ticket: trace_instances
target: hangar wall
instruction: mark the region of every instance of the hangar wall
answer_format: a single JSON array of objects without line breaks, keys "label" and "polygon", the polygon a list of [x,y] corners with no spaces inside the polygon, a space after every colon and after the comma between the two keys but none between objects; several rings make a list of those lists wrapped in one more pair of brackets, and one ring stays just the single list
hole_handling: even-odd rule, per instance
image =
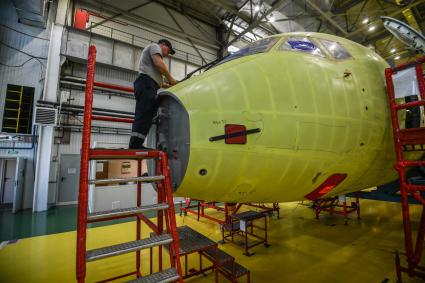
[{"label": "hangar wall", "polygon": [[[14,6],[10,0],[0,1],[0,121],[3,121],[7,85],[10,84],[22,86],[33,87],[35,99],[38,99],[42,95],[43,89],[49,42],[50,14],[46,29],[38,27],[30,26],[20,23]],[[32,204],[33,193],[35,148],[37,145],[32,143],[33,138],[29,135],[11,135],[7,133],[1,133],[0,146],[0,158],[12,158],[21,157],[27,159],[24,175],[25,176],[24,187],[24,208],[30,208]],[[52,5],[50,10],[54,10],[54,5]]]},{"label": "hangar wall", "polygon": [[[136,77],[140,55],[143,47],[164,37],[170,39],[177,50],[177,55],[166,61],[173,76],[178,80],[202,64],[214,60],[218,51],[215,27],[192,19],[176,11],[167,9],[156,3],[151,3],[145,6],[140,15],[144,20],[121,17],[94,28],[90,31],[78,30],[72,27],[73,13],[76,9],[85,9],[91,11],[88,27],[115,14],[107,5],[101,7],[88,4],[83,1],[69,1],[65,28],[62,36],[61,51],[61,80],[57,92],[57,102],[78,105],[84,105],[84,88],[80,86],[71,86],[61,81],[63,77],[85,78],[85,64],[89,44],[96,44],[98,51],[96,70],[96,80],[130,87]],[[50,6],[50,17],[45,29],[21,24],[18,21],[15,8],[10,0],[0,2],[0,41],[15,48],[9,48],[3,44],[0,47],[0,120],[2,121],[7,84],[14,84],[35,87],[34,103],[42,97],[49,45],[49,37],[51,30],[51,22],[56,13],[56,0]],[[67,138],[63,139],[64,129],[56,127],[54,141],[51,147],[52,152],[49,183],[49,204],[57,204],[61,156],[67,154],[79,154],[81,143],[81,122],[76,119],[67,118],[62,115],[61,121],[73,126]],[[0,140],[0,158],[24,157],[28,159],[25,174],[24,208],[32,208],[35,165],[38,137],[31,144],[31,137],[27,136],[23,142]],[[94,102],[94,107],[134,112],[134,101],[132,97],[119,95],[115,93],[96,92]],[[128,144],[128,134],[129,125],[114,125],[100,122],[95,124],[106,128],[96,132],[92,137],[92,141]],[[4,66],[12,62],[26,63],[21,66],[12,67]],[[18,50],[27,52],[41,58],[32,59]],[[151,28],[157,21],[161,22],[158,29]],[[2,138],[9,138],[11,134],[1,133]],[[29,149],[13,149],[13,147],[24,147]],[[26,33],[30,30],[30,34],[19,33],[25,29]],[[38,133],[36,125],[34,134]],[[119,131],[118,135],[113,131]],[[184,31],[178,29],[183,27]]]}]

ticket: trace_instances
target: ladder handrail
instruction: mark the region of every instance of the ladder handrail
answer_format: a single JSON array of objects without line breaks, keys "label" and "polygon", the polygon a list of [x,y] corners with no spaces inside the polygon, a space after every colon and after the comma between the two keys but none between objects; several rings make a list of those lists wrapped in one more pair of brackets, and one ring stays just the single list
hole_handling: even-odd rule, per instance
[{"label": "ladder handrail", "polygon": [[77,259],[76,266],[78,283],[83,282],[86,275],[86,231],[87,227],[86,226],[88,202],[88,186],[89,164],[89,152],[90,148],[92,116],[93,94],[96,53],[96,47],[92,44],[89,48],[86,82],[84,114],[82,137],[80,168],[80,177],[78,203],[77,238]]}]

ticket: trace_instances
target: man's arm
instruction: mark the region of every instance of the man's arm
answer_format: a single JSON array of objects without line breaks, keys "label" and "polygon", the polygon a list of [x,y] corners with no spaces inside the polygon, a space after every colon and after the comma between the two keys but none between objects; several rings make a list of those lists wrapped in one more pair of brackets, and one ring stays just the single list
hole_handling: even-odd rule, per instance
[{"label": "man's arm", "polygon": [[177,83],[175,79],[173,78],[168,70],[168,69],[164,62],[162,57],[158,54],[154,54],[153,56],[152,54],[152,58],[155,66],[161,74],[165,76],[168,81],[168,82],[170,85],[174,85]]}]

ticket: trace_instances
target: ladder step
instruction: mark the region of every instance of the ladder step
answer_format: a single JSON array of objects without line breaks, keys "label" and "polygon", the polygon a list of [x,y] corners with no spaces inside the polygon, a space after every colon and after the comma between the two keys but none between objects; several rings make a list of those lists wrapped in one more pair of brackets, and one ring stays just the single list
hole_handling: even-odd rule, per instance
[{"label": "ladder step", "polygon": [[141,159],[158,158],[161,153],[160,151],[143,149],[137,150],[139,149],[96,149],[89,149],[89,159],[93,160],[106,159]]},{"label": "ladder step", "polygon": [[416,167],[425,166],[425,160],[419,160],[417,161],[401,161],[397,162],[396,166],[397,165],[401,167]]},{"label": "ladder step", "polygon": [[163,210],[169,208],[169,205],[166,203],[160,203],[156,204],[148,205],[144,206],[127,208],[110,210],[108,211],[102,211],[88,214],[87,219],[89,221],[104,219],[108,219],[112,217],[134,216],[134,215],[145,212]]},{"label": "ladder step", "polygon": [[121,178],[104,179],[94,180],[89,180],[89,184],[104,184],[113,183],[132,182],[136,182],[138,181],[147,183],[152,182],[160,181],[165,179],[165,177],[161,175],[157,176],[149,176],[141,177]]},{"label": "ladder step", "polygon": [[171,243],[172,239],[171,235],[167,234],[161,234],[163,235],[154,236],[145,239],[124,243],[106,247],[90,250],[86,252],[86,261],[92,261],[131,252],[161,245],[165,245]]},{"label": "ladder step", "polygon": [[162,271],[145,276],[139,278],[131,281],[126,282],[128,283],[164,283],[171,282],[179,280],[179,275],[176,269],[175,268],[171,268]]},{"label": "ladder step", "polygon": [[409,190],[412,191],[425,191],[425,185],[414,185],[408,184],[406,185]]}]

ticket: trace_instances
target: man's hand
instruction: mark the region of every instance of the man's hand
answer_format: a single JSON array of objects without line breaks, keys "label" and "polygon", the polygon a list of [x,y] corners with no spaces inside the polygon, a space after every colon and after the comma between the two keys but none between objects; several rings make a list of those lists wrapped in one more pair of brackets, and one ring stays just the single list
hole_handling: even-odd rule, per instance
[{"label": "man's hand", "polygon": [[170,78],[168,82],[170,86],[173,86],[177,84],[177,82],[174,78]]},{"label": "man's hand", "polygon": [[161,88],[164,88],[165,89],[170,87],[171,85],[169,83],[165,82],[163,82],[161,86]]}]

